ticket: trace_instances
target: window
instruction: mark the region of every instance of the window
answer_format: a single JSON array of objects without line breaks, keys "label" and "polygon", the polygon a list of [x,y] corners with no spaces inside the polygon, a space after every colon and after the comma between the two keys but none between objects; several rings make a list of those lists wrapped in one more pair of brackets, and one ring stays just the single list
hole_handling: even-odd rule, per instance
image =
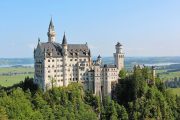
[{"label": "window", "polygon": [[50,62],[50,60],[47,61]]},{"label": "window", "polygon": [[54,62],[54,60],[51,61]]}]

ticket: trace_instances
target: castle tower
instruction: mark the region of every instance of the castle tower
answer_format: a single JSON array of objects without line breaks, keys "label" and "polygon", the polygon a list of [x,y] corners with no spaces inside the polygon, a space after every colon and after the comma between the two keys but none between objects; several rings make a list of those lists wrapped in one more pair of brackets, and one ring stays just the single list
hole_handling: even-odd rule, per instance
[{"label": "castle tower", "polygon": [[56,35],[54,27],[52,20],[52,18],[51,18],[48,30],[47,34],[48,36],[48,42],[55,42],[55,35]]},{"label": "castle tower", "polygon": [[100,96],[101,92],[101,70],[100,65],[96,64],[94,67],[94,74],[95,72],[94,77],[94,93],[95,95]]},{"label": "castle tower", "polygon": [[63,80],[63,86],[68,86],[69,83],[68,78],[68,72],[67,74],[68,70],[67,60],[68,62],[67,58],[68,59],[67,43],[66,37],[64,32],[63,41],[62,39],[62,44],[63,58],[63,78],[64,82]]},{"label": "castle tower", "polygon": [[122,45],[118,42],[115,46],[116,50],[116,53],[114,53],[115,64],[117,67],[118,71],[122,70],[124,67],[124,54],[122,49]]}]

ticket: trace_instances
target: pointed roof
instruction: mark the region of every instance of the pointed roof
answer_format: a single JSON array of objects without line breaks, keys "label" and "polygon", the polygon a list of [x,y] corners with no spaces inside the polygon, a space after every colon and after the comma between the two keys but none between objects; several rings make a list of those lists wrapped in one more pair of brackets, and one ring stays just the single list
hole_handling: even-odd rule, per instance
[{"label": "pointed roof", "polygon": [[41,44],[40,39],[38,36],[38,45],[40,45]]},{"label": "pointed roof", "polygon": [[50,29],[54,30],[54,27],[52,17],[51,18],[49,25],[49,31]]},{"label": "pointed roof", "polygon": [[40,42],[40,38],[38,36],[38,44]]},{"label": "pointed roof", "polygon": [[99,58],[101,58],[100,54],[98,57]]},{"label": "pointed roof", "polygon": [[67,42],[65,32],[64,33],[62,44],[67,44]]}]

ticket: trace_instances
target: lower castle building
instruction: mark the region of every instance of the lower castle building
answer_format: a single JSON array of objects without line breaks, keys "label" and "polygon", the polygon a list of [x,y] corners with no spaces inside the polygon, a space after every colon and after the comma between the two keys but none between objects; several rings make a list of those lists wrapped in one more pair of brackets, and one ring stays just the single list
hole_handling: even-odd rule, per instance
[{"label": "lower castle building", "polygon": [[115,50],[114,57],[114,64],[108,64],[103,65],[101,56],[99,55],[96,60],[93,61],[92,59],[90,50],[87,44],[68,44],[67,41],[65,33],[64,35],[61,44],[57,42],[56,41],[55,37],[56,35],[53,23],[51,18],[51,20],[49,26],[47,36],[48,34],[48,42],[41,42],[39,38],[38,42],[38,46],[34,49],[34,66],[35,68],[34,83],[38,84],[40,88],[42,88],[44,92],[48,89],[50,89],[54,86],[58,87],[59,86],[69,86],[67,85],[73,82],[78,82],[83,84],[85,90],[89,90],[94,92],[93,93],[96,95],[111,96],[111,92],[113,85],[117,83],[119,78],[119,71],[124,68],[124,54],[122,50],[122,45],[118,42],[115,46],[116,52]]}]

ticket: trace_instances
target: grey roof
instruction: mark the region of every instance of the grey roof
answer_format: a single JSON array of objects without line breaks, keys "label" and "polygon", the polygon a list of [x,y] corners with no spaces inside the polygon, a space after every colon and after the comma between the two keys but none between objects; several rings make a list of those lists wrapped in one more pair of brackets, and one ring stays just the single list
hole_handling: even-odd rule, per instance
[{"label": "grey roof", "polygon": [[73,53],[75,55],[79,54],[79,56],[90,56],[89,49],[87,45],[85,44],[68,44],[68,48],[69,56],[73,56]]},{"label": "grey roof", "polygon": [[[46,52],[46,56],[49,57],[50,57],[51,52],[52,53],[52,57],[58,57],[63,56],[62,47],[63,47],[62,44],[61,44],[54,42],[48,42],[44,43],[40,43],[40,45],[39,45],[41,49],[42,50]],[[89,49],[87,45],[85,44],[67,44],[67,49],[69,58],[70,57],[77,56],[83,57],[87,56],[90,56]]]}]

